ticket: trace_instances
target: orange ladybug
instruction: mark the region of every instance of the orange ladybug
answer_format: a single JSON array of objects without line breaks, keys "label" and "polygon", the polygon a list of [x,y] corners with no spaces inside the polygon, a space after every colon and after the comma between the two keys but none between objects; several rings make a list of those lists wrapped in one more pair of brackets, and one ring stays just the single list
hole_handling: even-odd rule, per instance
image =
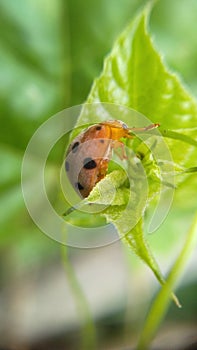
[{"label": "orange ladybug", "polygon": [[76,137],[72,142],[69,147],[66,155],[65,166],[68,178],[75,189],[81,197],[86,198],[97,183],[106,176],[108,168],[108,164],[111,158],[112,150],[120,146],[122,150],[122,159],[126,158],[124,151],[124,144],[121,140],[121,138],[133,138],[132,132],[143,132],[158,127],[160,124],[152,124],[143,128],[130,128],[123,122],[119,120],[110,120],[89,127]]}]

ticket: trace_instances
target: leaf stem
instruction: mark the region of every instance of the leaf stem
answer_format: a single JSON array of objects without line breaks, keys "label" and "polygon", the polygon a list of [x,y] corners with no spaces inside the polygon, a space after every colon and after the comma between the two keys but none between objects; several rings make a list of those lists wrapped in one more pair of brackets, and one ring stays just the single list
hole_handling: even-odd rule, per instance
[{"label": "leaf stem", "polygon": [[162,288],[159,292],[152,306],[147,318],[138,343],[137,350],[147,350],[155,334],[167,311],[170,301],[171,292],[175,287],[180,276],[183,272],[184,266],[185,268],[186,263],[190,256],[192,251],[197,243],[197,213],[187,235],[186,241],[173,267],[170,272],[166,281]]},{"label": "leaf stem", "polygon": [[165,137],[179,140],[192,145],[196,147],[197,147],[197,141],[186,135],[182,134],[179,133],[171,130],[165,129],[161,129],[159,130],[162,135],[163,136]]}]

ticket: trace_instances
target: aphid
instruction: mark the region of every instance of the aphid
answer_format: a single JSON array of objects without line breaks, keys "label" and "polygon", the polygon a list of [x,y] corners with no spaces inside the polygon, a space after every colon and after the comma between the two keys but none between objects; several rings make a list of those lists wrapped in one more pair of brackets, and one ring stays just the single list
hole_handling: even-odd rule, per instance
[{"label": "aphid", "polygon": [[124,151],[124,144],[121,140],[121,138],[133,138],[132,132],[141,132],[156,128],[160,124],[152,124],[143,128],[129,128],[124,122],[117,120],[111,120],[109,121],[103,122],[89,127],[80,134],[73,140],[68,149],[65,162],[65,167],[69,180],[81,197],[86,198],[97,183],[104,178],[107,172],[110,159],[112,154],[112,150],[121,147],[121,159],[127,158]]}]

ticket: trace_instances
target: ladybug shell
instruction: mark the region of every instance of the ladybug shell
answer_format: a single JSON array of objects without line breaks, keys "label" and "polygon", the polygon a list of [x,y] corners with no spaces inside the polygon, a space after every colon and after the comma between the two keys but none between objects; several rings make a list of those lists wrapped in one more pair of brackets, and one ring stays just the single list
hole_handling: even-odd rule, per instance
[{"label": "ladybug shell", "polygon": [[111,121],[105,122],[91,126],[76,137],[69,146],[66,157],[65,166],[68,177],[71,183],[76,190],[83,198],[87,197],[97,182],[98,182],[105,177],[107,171],[113,148],[115,147],[115,143],[120,140],[121,137],[129,137],[129,130],[126,124],[120,121],[113,120]]}]

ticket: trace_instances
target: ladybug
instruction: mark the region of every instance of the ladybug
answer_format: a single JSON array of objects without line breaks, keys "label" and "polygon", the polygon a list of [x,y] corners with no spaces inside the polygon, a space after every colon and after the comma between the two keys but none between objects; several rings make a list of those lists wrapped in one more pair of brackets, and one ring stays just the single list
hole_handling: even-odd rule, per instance
[{"label": "ladybug", "polygon": [[121,140],[121,138],[133,138],[132,132],[143,132],[158,127],[160,124],[152,124],[143,128],[130,128],[123,122],[119,120],[111,120],[103,122],[90,126],[81,133],[71,142],[66,155],[65,168],[68,178],[75,189],[82,198],[86,198],[97,183],[106,176],[108,168],[108,164],[111,158],[112,150],[121,147],[122,153],[121,158],[125,160],[126,156],[124,150],[124,144]]}]

